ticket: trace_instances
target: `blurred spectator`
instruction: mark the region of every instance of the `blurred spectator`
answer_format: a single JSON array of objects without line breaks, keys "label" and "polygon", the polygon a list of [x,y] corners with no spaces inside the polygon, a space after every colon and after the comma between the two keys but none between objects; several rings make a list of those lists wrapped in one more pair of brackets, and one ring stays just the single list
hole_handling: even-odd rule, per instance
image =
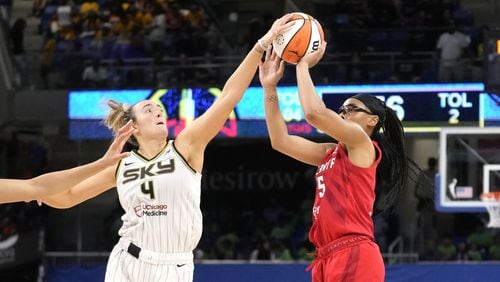
[{"label": "blurred spectator", "polygon": [[393,27],[399,18],[398,10],[393,0],[373,0],[368,2],[373,15],[375,15],[374,20],[371,26],[381,28],[388,28]]},{"label": "blurred spectator", "polygon": [[490,259],[495,260],[500,260],[500,234],[498,234],[494,237],[493,244],[490,246],[489,251],[489,255]]},{"label": "blurred spectator", "polygon": [[8,23],[10,19],[12,7],[13,0],[0,0],[0,24],[3,20],[3,22]]},{"label": "blurred spectator", "polygon": [[425,242],[423,251],[419,254],[419,258],[422,260],[433,261],[439,260],[440,258],[440,253],[438,249],[437,250],[436,240],[432,239],[430,239]]},{"label": "blurred spectator", "polygon": [[153,20],[151,24],[148,28],[149,32],[146,38],[147,49],[153,57],[163,54],[164,50],[164,46],[163,46],[166,36],[166,17],[165,12],[161,6],[156,5],[153,10]]},{"label": "blurred spectator", "polygon": [[467,245],[465,242],[460,242],[458,245],[457,249],[457,253],[456,260],[461,261],[468,261],[469,259]]},{"label": "blurred spectator", "polygon": [[119,59],[114,60],[109,70],[108,75],[109,84],[108,85],[112,88],[118,88],[126,86],[129,78],[129,73],[125,66],[124,62],[121,58],[117,58]]},{"label": "blurred spectator", "polygon": [[26,20],[22,18],[18,18],[14,23],[11,28],[9,32],[9,36],[11,43],[11,50],[16,68],[17,73],[15,79],[17,88],[23,86],[21,85],[26,85],[26,78],[27,80],[26,71],[26,62],[24,46],[24,31],[26,27]]},{"label": "blurred spectator", "polygon": [[94,13],[98,13],[99,11],[99,3],[98,3],[94,0],[84,0],[80,7],[80,11],[79,9],[80,14],[84,17],[89,13],[93,12]]},{"label": "blurred spectator", "polygon": [[303,245],[299,250],[297,256],[297,260],[312,261],[315,257],[315,250],[313,245],[307,240],[306,240]]},{"label": "blurred spectator", "polygon": [[274,260],[281,261],[289,261],[293,260],[291,253],[288,247],[281,241],[276,241],[273,245],[273,252],[275,255],[275,256]]},{"label": "blurred spectator", "polygon": [[200,28],[205,20],[206,17],[202,8],[202,7],[196,4],[191,4],[189,8],[189,9],[184,10],[185,12],[184,19],[189,23],[191,27],[195,29]]},{"label": "blurred spectator", "polygon": [[[33,3],[32,12],[34,16],[40,16],[47,5],[48,0],[34,0]],[[9,1],[13,1],[11,0],[6,0]]]},{"label": "blurred spectator", "polygon": [[437,172],[437,159],[433,157],[429,157],[427,161],[427,167],[418,177],[415,189],[415,196],[418,200],[418,205],[417,210],[421,211],[432,205],[434,197],[435,183],[435,179]]},{"label": "blurred spectator", "polygon": [[410,48],[405,48],[401,55],[400,55],[396,64],[394,74],[395,72],[395,82],[408,83],[415,83],[419,81],[421,76],[422,70],[421,66],[416,57],[414,57]]},{"label": "blurred spectator", "polygon": [[82,76],[82,80],[85,87],[103,87],[107,79],[107,72],[106,68],[101,65],[100,60],[96,59],[92,62],[92,64],[88,66],[84,69],[84,71]]},{"label": "blurred spectator", "polygon": [[448,31],[440,35],[436,47],[438,51],[438,56],[440,60],[439,71],[439,80],[444,82],[461,81],[464,79],[464,73],[465,63],[463,59],[464,55],[469,54],[467,49],[470,43],[470,38],[457,30],[454,22],[449,22]]},{"label": "blurred spectator", "polygon": [[289,219],[289,217],[284,214],[282,215],[281,215],[277,224],[272,227],[270,234],[270,236],[271,240],[276,241],[281,241],[290,239],[291,236],[293,231],[293,226]]},{"label": "blurred spectator", "polygon": [[54,36],[51,33],[47,38],[43,48],[41,56],[40,69],[40,76],[42,81],[42,85],[43,89],[50,89],[50,81],[49,77],[52,70],[53,70],[54,54],[57,42]]},{"label": "blurred spectator", "polygon": [[427,169],[421,172],[416,182],[414,194],[418,202],[417,205],[417,232],[416,239],[417,251],[422,252],[425,247],[425,242],[431,239],[435,239],[437,235],[435,232],[436,228],[435,223],[436,212],[433,205],[434,201],[435,185],[435,179],[437,172],[437,158],[429,157],[427,163]]},{"label": "blurred spectator", "polygon": [[271,250],[270,242],[266,239],[263,239],[259,241],[257,248],[254,249],[251,253],[250,259],[251,261],[260,260],[271,260],[275,259],[275,255]]},{"label": "blurred spectator", "polygon": [[477,245],[479,249],[484,251],[488,249],[491,245],[493,241],[493,237],[485,227],[481,224],[477,224],[474,232],[470,234],[467,238],[467,243],[469,244],[473,244]]},{"label": "blurred spectator", "polygon": [[226,16],[228,17],[223,18],[221,25],[221,32],[223,32],[223,35],[229,44],[231,48],[235,48],[239,45],[238,38],[238,13],[234,11],[232,11]]},{"label": "blurred spectator", "polygon": [[224,235],[219,237],[216,242],[215,245],[215,258],[218,259],[235,259],[236,255],[234,251],[235,251],[235,246],[239,240],[236,234],[229,232]]},{"label": "blurred spectator", "polygon": [[69,28],[71,24],[71,15],[72,9],[71,5],[68,4],[68,0],[59,0],[59,5],[57,8],[57,17],[59,25],[62,28]]},{"label": "blurred spectator", "polygon": [[462,261],[481,261],[482,259],[482,255],[475,244],[468,244],[465,242],[461,242],[458,244],[457,251],[457,260]]},{"label": "blurred spectator", "polygon": [[454,260],[456,256],[457,252],[455,245],[451,242],[450,238],[445,237],[437,247],[438,252],[440,260]]},{"label": "blurred spectator", "polygon": [[478,250],[477,246],[474,244],[470,244],[468,248],[467,254],[469,260],[478,261],[482,260],[482,254],[480,250]]},{"label": "blurred spectator", "polygon": [[260,18],[254,17],[256,18],[252,18],[248,29],[241,40],[241,42],[245,45],[244,49],[246,50],[250,50],[255,42],[260,39],[260,34],[262,34],[262,22]]}]

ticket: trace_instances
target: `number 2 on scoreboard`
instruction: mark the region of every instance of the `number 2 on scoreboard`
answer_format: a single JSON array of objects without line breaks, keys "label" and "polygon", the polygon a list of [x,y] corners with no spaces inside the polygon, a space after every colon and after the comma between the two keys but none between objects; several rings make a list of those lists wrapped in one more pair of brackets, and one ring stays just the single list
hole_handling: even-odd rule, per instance
[{"label": "number 2 on scoreboard", "polygon": [[448,121],[449,124],[457,124],[459,123],[459,119],[460,113],[458,109],[450,109],[448,113],[450,114],[450,117]]}]

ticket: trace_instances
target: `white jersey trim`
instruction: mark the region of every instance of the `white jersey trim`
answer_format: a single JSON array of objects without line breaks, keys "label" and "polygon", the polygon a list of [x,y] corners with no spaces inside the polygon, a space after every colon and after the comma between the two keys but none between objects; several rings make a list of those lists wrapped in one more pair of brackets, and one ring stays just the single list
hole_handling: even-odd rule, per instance
[{"label": "white jersey trim", "polygon": [[181,160],[184,164],[192,173],[196,175],[199,174],[201,175],[201,173],[197,172],[186,160],[182,154],[178,151],[175,145],[174,140],[168,141],[170,142],[168,143],[173,145],[172,146],[174,152]]}]

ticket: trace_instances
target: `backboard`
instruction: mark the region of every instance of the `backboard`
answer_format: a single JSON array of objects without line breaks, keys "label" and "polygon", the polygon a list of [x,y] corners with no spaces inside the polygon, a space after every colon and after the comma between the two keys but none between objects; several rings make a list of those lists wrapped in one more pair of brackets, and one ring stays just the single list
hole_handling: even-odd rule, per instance
[{"label": "backboard", "polygon": [[486,212],[484,204],[480,197],[482,193],[491,192],[500,192],[500,127],[489,127],[485,128],[471,127],[462,127],[458,128],[442,128],[440,135],[440,147],[439,174],[436,180],[436,210],[443,212]]}]

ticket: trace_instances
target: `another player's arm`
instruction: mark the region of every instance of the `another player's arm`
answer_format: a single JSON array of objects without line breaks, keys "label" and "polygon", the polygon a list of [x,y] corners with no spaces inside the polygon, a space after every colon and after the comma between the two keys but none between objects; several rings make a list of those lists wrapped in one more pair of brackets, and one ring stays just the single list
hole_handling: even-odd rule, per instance
[{"label": "another player's arm", "polygon": [[[203,161],[203,153],[206,146],[216,135],[220,130],[237,104],[241,99],[254,76],[262,56],[263,50],[259,43],[255,43],[253,48],[226,82],[222,90],[222,94],[210,107],[205,113],[198,118],[188,127],[181,132],[177,138],[175,143],[176,147],[194,169],[201,172]],[[261,44],[270,45],[278,33],[294,24],[288,22],[292,15],[285,15],[274,22],[272,27],[261,40]]]},{"label": "another player's arm", "polygon": [[115,175],[116,167],[110,166],[109,167],[77,184],[73,186],[61,193],[54,195],[42,198],[41,201],[46,204],[52,207],[61,209],[73,207],[74,206],[89,199],[93,198],[102,193],[116,186],[116,182]]},{"label": "another player's arm", "polygon": [[2,179],[0,181],[0,203],[6,203],[20,201],[29,201],[41,198],[50,195],[60,193],[76,185],[83,180],[107,168],[107,163],[98,160],[97,161],[78,167],[66,170],[48,173],[28,180]]},{"label": "another player's arm", "polygon": [[[175,142],[177,149],[189,160],[189,153],[197,152],[201,153],[212,138],[213,139],[220,130],[237,104],[241,99],[255,73],[262,54],[263,53],[257,51],[260,46],[254,46],[253,51],[249,52],[248,54],[240,65],[228,80],[222,90],[222,94],[210,107],[205,113],[193,121],[189,127],[187,127],[180,133]],[[201,162],[197,162],[194,157],[193,162],[188,160],[193,167],[197,170],[201,170]]]},{"label": "another player's arm", "polygon": [[133,131],[132,123],[130,122],[119,130],[117,135],[103,157],[91,163],[73,168],[44,174],[34,178],[26,180],[0,179],[0,203],[6,203],[20,201],[29,201],[42,198],[51,195],[60,193],[76,185],[86,179],[104,170],[109,167],[116,167],[116,162],[129,154],[120,152]]}]

